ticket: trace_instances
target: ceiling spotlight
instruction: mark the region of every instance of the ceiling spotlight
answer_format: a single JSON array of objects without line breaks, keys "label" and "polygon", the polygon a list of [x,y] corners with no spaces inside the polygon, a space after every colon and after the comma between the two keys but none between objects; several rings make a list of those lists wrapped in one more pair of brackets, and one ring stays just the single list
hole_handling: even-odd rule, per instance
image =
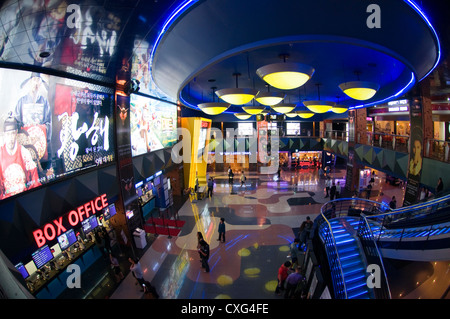
[{"label": "ceiling spotlight", "polygon": [[256,72],[259,77],[270,85],[279,89],[285,90],[289,90],[297,88],[301,86],[307,82],[312,76],[315,70],[311,67],[307,65],[299,63],[287,63],[285,62],[288,55],[280,55],[280,57],[284,59],[284,63],[276,63],[267,65],[259,68]]},{"label": "ceiling spotlight", "polygon": [[249,102],[254,98],[258,91],[254,89],[244,88],[238,88],[238,79],[239,73],[235,73],[234,76],[236,76],[236,88],[229,88],[223,89],[216,91],[216,95],[221,99],[230,104],[235,105],[241,105],[245,104]]},{"label": "ceiling spotlight", "polygon": [[251,115],[247,113],[234,113],[234,114],[237,118],[241,120],[245,120],[249,119],[252,115]]}]

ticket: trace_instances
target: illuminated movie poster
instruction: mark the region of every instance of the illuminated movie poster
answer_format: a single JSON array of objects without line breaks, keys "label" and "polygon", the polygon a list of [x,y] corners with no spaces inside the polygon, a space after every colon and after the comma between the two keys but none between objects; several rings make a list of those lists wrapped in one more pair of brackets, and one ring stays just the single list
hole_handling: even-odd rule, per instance
[{"label": "illuminated movie poster", "polygon": [[176,105],[133,94],[130,97],[130,124],[132,151],[132,156],[136,156],[161,149],[172,146],[177,141],[177,109]]},{"label": "illuminated movie poster", "polygon": [[0,69],[0,99],[2,103],[0,110],[0,199],[7,198],[44,184],[72,172],[114,161],[113,110],[112,92],[103,93],[100,86],[91,87],[86,83],[55,77],[33,72],[5,69]]}]

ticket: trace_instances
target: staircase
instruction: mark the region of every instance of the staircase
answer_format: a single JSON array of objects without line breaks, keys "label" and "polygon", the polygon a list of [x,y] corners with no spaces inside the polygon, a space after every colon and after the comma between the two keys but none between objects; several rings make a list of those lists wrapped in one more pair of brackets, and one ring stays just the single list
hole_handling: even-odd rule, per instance
[{"label": "staircase", "polygon": [[359,222],[359,218],[346,217],[330,220],[330,223],[341,265],[348,299],[371,299],[371,295],[367,286],[366,279],[367,278],[366,267],[356,238],[356,232]]}]

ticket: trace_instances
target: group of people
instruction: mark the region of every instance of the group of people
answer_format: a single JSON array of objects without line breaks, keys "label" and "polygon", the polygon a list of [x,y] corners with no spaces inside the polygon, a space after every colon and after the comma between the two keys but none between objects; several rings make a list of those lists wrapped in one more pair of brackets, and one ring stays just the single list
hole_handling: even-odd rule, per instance
[{"label": "group of people", "polygon": [[338,199],[341,193],[341,186],[339,181],[338,180],[337,185],[334,180],[332,180],[330,176],[327,176],[325,182],[325,189],[326,191],[325,198],[328,198],[329,196],[330,200]]},{"label": "group of people", "polygon": [[[228,173],[228,180],[230,185],[233,185],[234,172],[233,171],[231,167],[232,166],[229,166]],[[240,185],[241,187],[245,186],[245,181],[246,183],[247,177],[245,175],[244,171],[242,169],[241,174],[240,181]]]}]

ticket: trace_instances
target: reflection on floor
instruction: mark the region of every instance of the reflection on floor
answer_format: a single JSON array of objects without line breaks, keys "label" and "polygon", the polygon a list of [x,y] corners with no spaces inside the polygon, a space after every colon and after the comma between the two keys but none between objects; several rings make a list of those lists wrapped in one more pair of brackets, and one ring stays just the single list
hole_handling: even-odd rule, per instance
[{"label": "reflection on floor", "polygon": [[[194,202],[186,201],[178,211],[178,218],[185,222],[177,236],[158,235],[152,242],[140,259],[145,279],[155,286],[161,298],[176,299],[252,298],[256,299],[283,298],[274,293],[277,282],[277,271],[281,264],[288,260],[288,246],[297,234],[300,225],[308,215],[313,219],[320,213],[320,207],[329,199],[324,197],[324,179],[319,179],[317,170],[311,169],[292,171],[282,171],[280,182],[272,176],[247,173],[247,180],[244,186],[240,186],[237,177],[231,186],[225,173],[209,173],[215,180],[213,197]],[[396,196],[398,206],[402,205],[401,200],[405,191],[402,187],[386,184],[381,174],[376,179],[372,200],[388,203],[392,196]],[[131,274],[127,275],[108,298],[115,299],[138,299],[143,297],[143,293]],[[197,232],[201,232],[210,246],[209,273],[203,273],[197,249]],[[415,289],[406,288],[400,296],[401,283],[394,287],[395,294],[394,298],[407,298],[408,294],[416,298]],[[225,218],[226,230],[226,241],[222,243],[218,241],[218,226],[220,218]],[[345,169],[335,169],[332,173],[333,178],[345,181]]]}]

